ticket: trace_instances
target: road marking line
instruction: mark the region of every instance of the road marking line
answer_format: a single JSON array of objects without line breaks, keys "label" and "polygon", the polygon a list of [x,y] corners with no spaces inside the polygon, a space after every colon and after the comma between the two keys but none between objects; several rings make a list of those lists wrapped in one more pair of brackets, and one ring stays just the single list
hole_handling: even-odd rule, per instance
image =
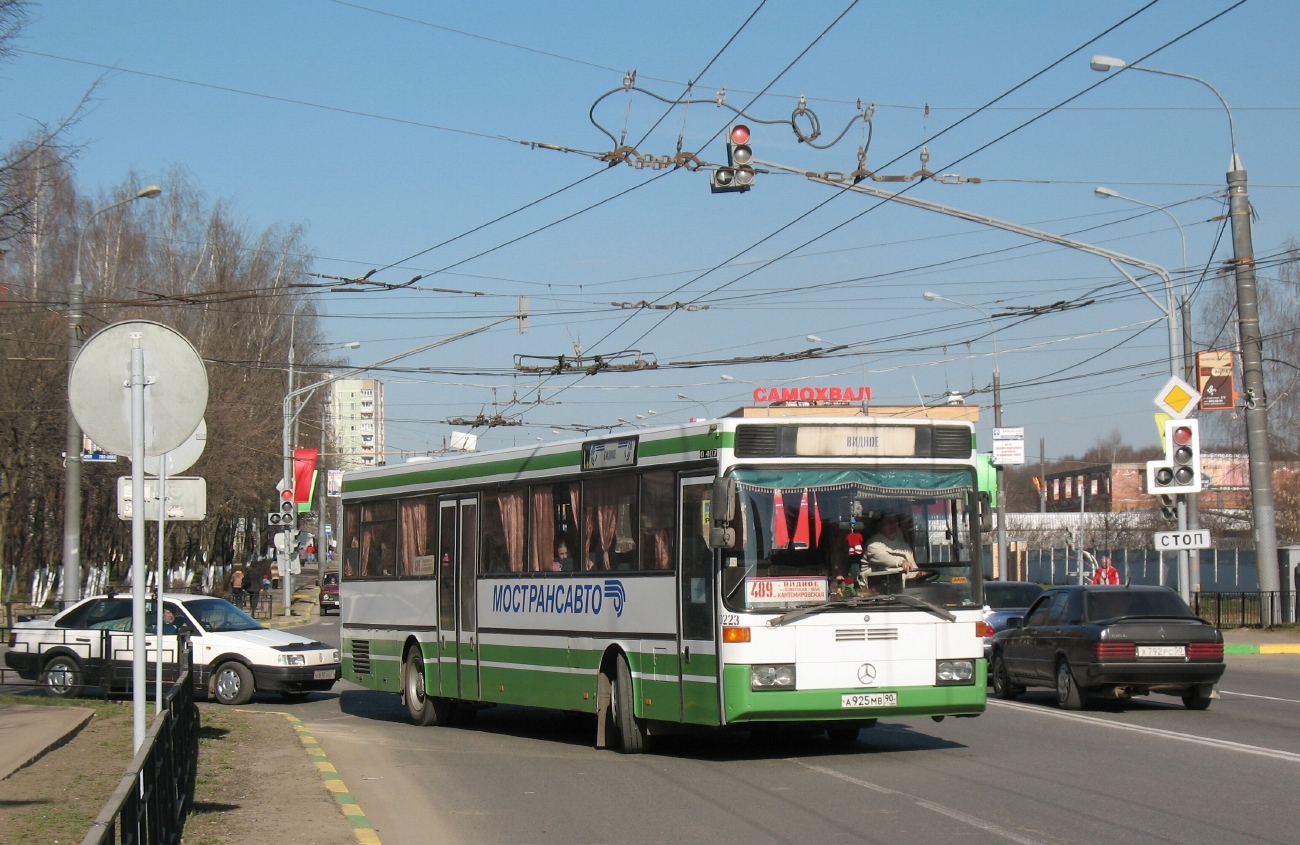
[{"label": "road marking line", "polygon": [[1252,694],[1223,690],[1219,690],[1220,695],[1224,694],[1250,698],[1277,701],[1291,703],[1300,703],[1300,700],[1270,696]]},{"label": "road marking line", "polygon": [[1024,836],[981,819],[943,805],[867,781],[859,779],[835,770],[807,763],[797,758],[788,758],[789,761],[813,771],[820,773],[887,795],[897,795],[913,800],[918,806],[972,826],[984,831],[1024,845],[1042,845],[1041,841]]},{"label": "road marking line", "polygon": [[1023,703],[989,700],[989,706],[1005,707],[1057,718],[1086,723],[1118,730],[1131,731],[1174,740],[1300,763],[1300,754],[1200,736],[1161,729],[1120,723],[1105,719],[1076,713],[1071,713]]}]

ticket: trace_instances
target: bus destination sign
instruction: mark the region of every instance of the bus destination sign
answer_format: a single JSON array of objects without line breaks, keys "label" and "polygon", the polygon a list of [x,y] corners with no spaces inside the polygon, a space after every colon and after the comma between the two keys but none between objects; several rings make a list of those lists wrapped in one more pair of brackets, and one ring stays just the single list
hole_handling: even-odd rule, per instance
[{"label": "bus destination sign", "polygon": [[636,466],[637,446],[638,441],[636,437],[629,437],[587,442],[583,444],[583,471]]}]

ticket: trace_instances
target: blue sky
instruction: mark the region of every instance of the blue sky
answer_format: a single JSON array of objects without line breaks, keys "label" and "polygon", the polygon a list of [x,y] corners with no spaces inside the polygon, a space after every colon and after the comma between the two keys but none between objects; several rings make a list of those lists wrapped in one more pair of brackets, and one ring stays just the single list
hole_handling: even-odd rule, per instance
[{"label": "blue sky", "polygon": [[[1230,144],[1226,114],[1210,90],[1195,82],[1133,71],[1101,75],[1088,67],[1094,53],[1137,61],[1211,81],[1234,110],[1238,148],[1251,179],[1256,256],[1273,255],[1298,233],[1300,65],[1293,56],[1300,7],[1289,0],[1120,2],[790,2],[742,3],[601,3],[231,2],[40,4],[0,82],[0,131],[8,142],[67,113],[98,78],[95,108],[73,128],[79,185],[89,193],[117,185],[133,170],[145,185],[178,166],[255,230],[280,222],[305,225],[318,272],[401,283],[425,275],[409,290],[319,294],[331,340],[363,342],[350,359],[360,365],[511,315],[518,295],[530,297],[530,333],[506,325],[401,362],[430,372],[386,372],[389,448],[415,454],[443,446],[450,418],[499,413],[524,425],[477,431],[481,448],[556,439],[555,426],[618,426],[723,413],[747,402],[753,386],[870,386],[879,405],[931,401],[948,391],[987,391],[994,360],[989,315],[1063,301],[1095,304],[1026,320],[994,316],[1006,425],[1025,425],[1031,456],[1041,436],[1051,457],[1080,452],[1117,427],[1131,443],[1156,442],[1152,398],[1169,375],[1163,315],[1104,259],[923,211],[832,190],[791,174],[761,173],[752,192],[711,195],[706,171],[636,169],[534,144],[602,154],[613,144],[588,118],[594,119],[648,156],[695,150],[709,164],[726,159],[721,137],[735,116],[713,100],[745,108],[756,158],[815,171],[853,171],[865,133],[857,103],[874,104],[866,166],[879,174],[914,174],[925,143],[929,169],[981,181],[910,186],[912,196],[1073,237],[1179,271],[1183,263],[1180,233],[1166,215],[1117,199],[1096,199],[1096,185],[1169,209],[1183,227],[1194,286],[1218,238]],[[588,356],[638,350],[659,369],[588,376],[541,376],[515,371],[516,356],[572,356],[577,345]],[[787,121],[803,95],[816,116],[829,150],[798,142]],[[990,443],[991,395],[979,392],[981,444]],[[1230,338],[1197,317],[1196,348]],[[674,311],[615,307],[642,301],[691,305]],[[738,362],[817,349],[801,361]],[[693,104],[667,108],[694,78]],[[923,301],[926,290],[979,307]],[[1231,258],[1226,232],[1213,261]],[[621,91],[629,70],[641,91]]]}]

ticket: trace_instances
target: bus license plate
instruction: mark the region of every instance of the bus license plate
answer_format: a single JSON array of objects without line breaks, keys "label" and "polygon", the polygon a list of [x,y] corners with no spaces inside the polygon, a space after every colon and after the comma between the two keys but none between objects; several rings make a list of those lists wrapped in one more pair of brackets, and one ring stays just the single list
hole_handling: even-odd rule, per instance
[{"label": "bus license plate", "polygon": [[314,679],[319,680],[329,680],[334,679],[334,670],[314,670]]},{"label": "bus license plate", "polygon": [[1185,646],[1180,645],[1176,646],[1137,646],[1136,653],[1138,657],[1185,657]]},{"label": "bus license plate", "polygon": [[897,693],[889,693],[849,694],[841,694],[841,708],[849,708],[891,707],[897,705]]}]

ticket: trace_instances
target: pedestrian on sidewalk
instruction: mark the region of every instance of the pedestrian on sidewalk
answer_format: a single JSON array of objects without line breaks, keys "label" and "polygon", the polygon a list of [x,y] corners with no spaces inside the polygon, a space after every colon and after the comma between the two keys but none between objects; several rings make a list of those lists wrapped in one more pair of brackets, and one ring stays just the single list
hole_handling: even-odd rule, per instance
[{"label": "pedestrian on sidewalk", "polygon": [[250,615],[256,618],[258,611],[258,604],[262,588],[262,564],[258,563],[251,567],[248,577],[248,583],[247,588],[250,601]]}]

